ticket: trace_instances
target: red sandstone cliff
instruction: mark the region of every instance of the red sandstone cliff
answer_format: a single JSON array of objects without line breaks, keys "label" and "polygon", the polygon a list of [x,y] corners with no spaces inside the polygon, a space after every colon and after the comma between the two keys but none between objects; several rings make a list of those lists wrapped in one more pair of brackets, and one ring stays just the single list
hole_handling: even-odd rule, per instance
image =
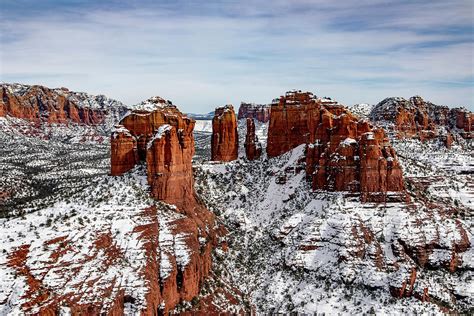
[{"label": "red sandstone cliff", "polygon": [[272,105],[271,117],[269,126],[267,152],[270,157],[279,155],[301,144],[308,144],[306,148],[306,172],[313,185],[313,189],[322,189],[332,191],[347,191],[361,194],[362,201],[385,201],[388,195],[392,198],[399,200],[406,200],[405,189],[401,169],[395,153],[382,129],[375,129],[368,122],[360,120],[342,106],[334,102],[324,102],[308,92],[288,92]]},{"label": "red sandstone cliff", "polygon": [[136,138],[131,135],[130,132],[121,125],[117,125],[111,136],[111,174],[113,176],[122,174],[132,169],[136,165],[138,161],[138,157],[137,144]]},{"label": "red sandstone cliff", "polygon": [[1,90],[0,109],[0,116],[4,116],[8,115],[19,118],[38,123],[58,123],[62,124],[73,123],[91,125],[97,125],[103,123],[108,113],[108,108],[92,107],[87,104],[81,104],[81,95],[70,91],[64,88],[58,89],[51,89],[37,85],[30,86],[14,84],[2,84]]},{"label": "red sandstone cliff", "polygon": [[194,154],[194,141],[193,132],[195,121],[185,116],[172,104],[160,98],[156,97],[146,101],[150,109],[146,110],[136,110],[123,118],[119,130],[112,134],[111,142],[112,146],[111,165],[111,175],[119,175],[131,169],[139,160],[146,161],[148,182],[151,188],[151,195],[155,198],[176,206],[180,209],[191,209],[196,206],[194,195],[192,168],[192,158]]},{"label": "red sandstone cliff", "polygon": [[287,92],[286,95],[274,100],[271,107],[270,123],[269,124],[267,146],[267,153],[269,157],[276,157],[302,144],[313,142],[320,114],[320,102],[314,97],[312,93],[291,92]]},{"label": "red sandstone cliff", "polygon": [[239,108],[238,115],[238,119],[251,118],[264,123],[269,121],[270,117],[270,112],[271,108],[270,105],[262,104],[246,103],[242,102]]},{"label": "red sandstone cliff", "polygon": [[230,161],[238,159],[238,143],[237,122],[235,113],[232,105],[227,105],[223,107],[216,108],[212,124],[213,132],[212,130],[211,147],[211,160],[216,161]]},{"label": "red sandstone cliff", "polygon": [[[424,100],[418,96],[414,96],[408,100],[401,98],[389,98],[385,99],[375,106],[370,115],[371,120],[375,122],[387,122],[391,123],[390,128],[397,133],[399,137],[419,138],[421,140],[431,139],[440,137],[444,140],[450,132],[458,132],[460,136],[466,139],[472,139],[474,127],[474,114],[463,108],[449,108],[445,106],[436,105],[430,102]],[[452,140],[446,143],[449,147]]]},{"label": "red sandstone cliff", "polygon": [[246,156],[248,160],[252,160],[259,159],[261,155],[262,151],[262,147],[258,140],[258,138],[255,134],[255,123],[253,118],[247,118],[246,122],[247,124],[247,130],[245,142],[244,146],[246,152]]}]

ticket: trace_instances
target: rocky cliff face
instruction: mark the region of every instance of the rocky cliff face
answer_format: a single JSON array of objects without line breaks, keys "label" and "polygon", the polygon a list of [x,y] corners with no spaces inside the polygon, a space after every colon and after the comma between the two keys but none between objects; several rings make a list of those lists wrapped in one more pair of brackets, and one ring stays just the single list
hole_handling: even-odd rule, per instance
[{"label": "rocky cliff face", "polygon": [[271,106],[271,114],[268,132],[267,153],[269,157],[276,157],[292,149],[301,144],[309,143],[314,141],[316,129],[319,123],[321,103],[311,92],[289,91],[286,95],[274,100]]},{"label": "rocky cliff face", "polygon": [[292,91],[273,103],[268,136],[267,152],[269,156],[277,156],[292,149],[301,144],[308,144],[306,150],[306,172],[313,184],[313,189],[318,190],[360,192],[362,201],[385,201],[388,195],[399,200],[405,200],[405,191],[401,169],[394,151],[382,129],[374,129],[368,122],[360,120],[339,104],[315,97],[312,93]]},{"label": "rocky cliff face", "polygon": [[121,125],[117,125],[111,136],[111,175],[113,176],[120,175],[130,170],[137,164],[139,160],[138,156],[137,141],[135,137],[125,128]]},{"label": "rocky cliff face", "polygon": [[317,140],[313,143],[308,145],[306,151],[306,173],[312,179],[313,189],[336,191],[347,191],[355,193],[360,192],[362,201],[386,201],[387,196],[400,200],[405,200],[405,188],[401,168],[398,162],[395,152],[391,146],[383,130],[374,128],[367,121],[360,121],[348,111],[336,116],[326,109],[323,109],[322,119],[317,132]]},{"label": "rocky cliff face", "polygon": [[0,89],[0,116],[13,132],[37,138],[50,139],[56,139],[66,142],[92,142],[101,143],[106,139],[114,125],[129,110],[125,105],[115,100],[107,98],[103,95],[91,95],[86,93],[70,91],[64,88],[51,89],[43,86],[35,85],[10,84],[4,83]]},{"label": "rocky cliff face", "polygon": [[[353,117],[340,106],[321,107],[321,122],[316,135],[324,140],[326,149],[319,157],[327,162],[306,164],[308,157],[303,144],[277,157],[252,161],[240,160],[238,164],[229,164],[224,168],[203,160],[196,186],[210,205],[218,205],[227,210],[223,219],[231,230],[229,245],[244,245],[244,251],[234,251],[232,246],[224,259],[228,271],[236,277],[244,291],[251,291],[258,313],[317,313],[325,309],[343,314],[368,313],[371,309],[378,313],[406,313],[408,309],[414,313],[467,313],[472,309],[473,299],[470,288],[472,281],[472,234],[470,227],[473,205],[472,152],[452,147],[456,154],[434,145],[414,139],[384,139],[391,134]],[[326,189],[313,191],[305,180],[305,167],[322,165],[326,173]],[[402,165],[410,203],[397,193],[382,194],[370,192],[381,188],[400,185],[398,171],[403,171],[393,163]],[[353,194],[333,192],[335,187],[351,191],[351,185],[367,187],[366,192],[357,191]],[[386,194],[386,203],[362,203],[360,199],[383,199]],[[243,274],[240,262],[243,252],[246,259]],[[330,300],[338,296],[338,305]]]},{"label": "rocky cliff face", "polygon": [[211,153],[211,160],[216,161],[229,161],[236,160],[238,156],[238,145],[237,122],[235,113],[232,105],[227,105],[223,107],[216,108],[214,117],[212,123]]},{"label": "rocky cliff face", "polygon": [[269,121],[270,117],[270,113],[271,109],[270,105],[265,104],[261,104],[249,103],[242,102],[239,108],[238,115],[238,119],[252,118],[259,121],[264,123]]},{"label": "rocky cliff face", "polygon": [[451,109],[446,106],[440,106],[424,100],[418,96],[414,96],[408,100],[401,98],[389,98],[385,99],[375,106],[371,112],[370,117],[374,122],[385,124],[400,137],[417,138],[421,140],[432,139],[439,137],[445,139],[448,133],[455,132],[465,139],[473,139],[474,118],[474,114],[463,108],[453,108]]},{"label": "rocky cliff face", "polygon": [[[165,280],[156,280],[156,270],[161,264],[158,257],[152,261],[147,274],[156,285],[155,292],[147,296],[148,306],[156,307],[162,304],[165,312],[183,300],[190,300],[199,293],[200,285],[209,272],[211,264],[211,252],[217,241],[214,215],[196,200],[192,167],[192,159],[194,152],[194,143],[193,130],[195,121],[186,117],[174,106],[168,101],[156,97],[150,99],[139,105],[137,109],[122,119],[120,128],[112,134],[112,143],[111,174],[118,175],[130,170],[139,160],[145,161],[147,168],[147,179],[153,198],[176,206],[178,211],[185,215],[175,227],[173,235],[181,235],[186,236],[186,247],[192,250],[193,254],[185,264],[177,262],[175,266],[171,267],[170,277]],[[153,250],[157,245],[153,243],[148,246]],[[209,241],[202,245],[202,239]],[[156,309],[150,308],[149,313]]]},{"label": "rocky cliff face", "polygon": [[147,179],[151,189],[151,195],[155,198],[176,206],[180,209],[191,209],[197,205],[194,196],[192,169],[192,158],[194,154],[194,143],[193,130],[195,121],[185,116],[171,103],[158,97],[154,97],[137,106],[135,110],[121,120],[121,124],[111,137],[112,150],[111,161],[111,175],[120,175],[134,167],[138,161],[145,161],[147,166]]},{"label": "rocky cliff face", "polygon": [[252,160],[259,159],[261,155],[262,151],[262,147],[258,140],[258,138],[255,134],[255,123],[253,118],[247,118],[246,122],[247,126],[247,130],[244,147],[245,147],[246,156],[248,160]]},{"label": "rocky cliff face", "polygon": [[15,84],[2,84],[1,90],[0,111],[0,116],[4,116],[8,115],[19,118],[38,123],[57,123],[62,124],[73,123],[91,125],[98,125],[103,123],[106,117],[113,107],[125,107],[118,102],[110,107],[105,106],[108,100],[105,96],[93,96],[82,93],[78,93],[72,92],[65,88],[53,89],[37,85],[31,86]]}]

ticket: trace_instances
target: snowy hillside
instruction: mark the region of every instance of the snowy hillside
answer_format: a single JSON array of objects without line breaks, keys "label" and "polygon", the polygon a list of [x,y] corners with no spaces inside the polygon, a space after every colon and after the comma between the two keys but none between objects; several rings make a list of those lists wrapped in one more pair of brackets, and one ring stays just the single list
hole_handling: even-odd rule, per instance
[{"label": "snowy hillside", "polygon": [[[472,241],[472,223],[474,194],[472,174],[474,166],[471,153],[460,150],[457,154],[414,142],[396,142],[396,147],[400,152],[413,203],[361,204],[359,199],[344,193],[313,192],[305,179],[303,162],[304,145],[280,157],[249,162],[242,158],[231,163],[219,164],[204,162],[199,164],[196,173],[198,191],[206,202],[224,221],[230,232],[229,255],[224,258],[222,269],[229,272],[229,278],[238,285],[240,290],[250,296],[258,312],[280,312],[361,314],[375,311],[379,313],[440,313],[446,310],[468,311],[474,303],[472,288],[473,250],[468,246]],[[462,264],[455,274],[448,272],[453,252],[462,249],[456,257]],[[392,295],[404,285],[410,289],[411,297],[396,299]],[[437,182],[429,181],[427,190],[417,185],[427,180],[428,175],[442,175]],[[439,164],[428,173],[434,157]],[[426,249],[426,259],[418,252]],[[430,303],[421,302],[429,297]]]}]

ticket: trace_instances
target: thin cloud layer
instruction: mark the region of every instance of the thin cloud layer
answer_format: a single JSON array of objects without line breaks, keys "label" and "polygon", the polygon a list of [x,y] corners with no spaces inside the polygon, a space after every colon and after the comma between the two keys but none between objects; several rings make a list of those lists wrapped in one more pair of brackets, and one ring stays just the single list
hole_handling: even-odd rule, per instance
[{"label": "thin cloud layer", "polygon": [[226,1],[222,2],[174,1],[147,2],[131,1],[125,5],[117,1],[96,2],[88,1],[46,1],[42,2],[6,0],[1,16],[1,81],[35,83],[54,87],[65,86],[74,90],[102,93],[130,104],[138,102],[155,94],[171,100],[187,112],[207,112],[219,105],[244,101],[266,102],[292,88],[310,90],[319,95],[331,96],[345,104],[364,102],[375,103],[388,96],[410,96],[418,94],[436,103],[473,108],[474,93],[473,44],[472,1],[360,1],[356,4],[348,1],[288,1]]}]

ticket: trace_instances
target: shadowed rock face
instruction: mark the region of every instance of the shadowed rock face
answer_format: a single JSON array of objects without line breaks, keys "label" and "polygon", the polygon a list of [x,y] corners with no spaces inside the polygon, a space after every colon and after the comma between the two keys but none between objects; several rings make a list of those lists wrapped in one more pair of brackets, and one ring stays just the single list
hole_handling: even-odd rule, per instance
[{"label": "shadowed rock face", "polygon": [[[108,112],[107,109],[87,106],[81,103],[82,98],[88,98],[92,97],[84,94],[72,92],[65,88],[57,89],[50,89],[46,87],[36,85],[31,86],[12,84],[2,84],[1,90],[0,109],[0,116],[4,116],[9,115],[18,118],[25,119],[38,124],[45,123],[54,123],[65,124],[70,122],[73,123],[89,125],[97,125],[103,123]],[[99,104],[103,96],[95,96]]]},{"label": "shadowed rock face", "polygon": [[268,122],[270,118],[270,105],[265,104],[261,104],[247,103],[242,102],[239,108],[238,115],[238,119],[251,118],[252,118],[261,122]]},{"label": "shadowed rock face", "polygon": [[211,141],[211,160],[216,161],[232,161],[238,159],[238,143],[237,122],[235,113],[232,105],[227,105],[223,107],[216,108],[212,124],[213,129]]},{"label": "shadowed rock face", "polygon": [[121,125],[117,125],[115,129],[112,134],[111,141],[111,176],[120,175],[132,169],[139,161],[137,147],[137,142],[135,137],[126,129]]},{"label": "shadowed rock face", "polygon": [[440,106],[424,100],[419,96],[414,96],[408,100],[401,98],[389,98],[385,99],[375,106],[370,115],[371,120],[375,122],[388,122],[394,124],[390,127],[401,137],[418,138],[423,141],[423,140],[441,137],[449,147],[452,140],[446,140],[447,134],[455,131],[462,137],[466,139],[472,139],[474,127],[474,114],[463,108],[453,108],[451,109],[446,106]]},{"label": "shadowed rock face", "polygon": [[245,145],[246,156],[248,160],[252,160],[259,159],[261,155],[262,151],[262,147],[258,140],[258,138],[255,134],[255,126],[254,119],[252,118],[247,118],[246,123],[247,121],[247,130],[245,142],[244,147]]},{"label": "shadowed rock face", "polygon": [[312,93],[306,92],[288,92],[272,105],[271,116],[268,137],[267,154],[272,157],[277,156],[301,144],[307,144],[306,151],[306,172],[308,177],[312,182],[313,189],[319,189],[333,191],[347,191],[361,194],[362,201],[385,201],[389,192],[390,197],[397,200],[405,200],[406,196],[402,172],[395,153],[382,129],[375,129],[368,122],[360,120],[341,105],[316,98]]}]

